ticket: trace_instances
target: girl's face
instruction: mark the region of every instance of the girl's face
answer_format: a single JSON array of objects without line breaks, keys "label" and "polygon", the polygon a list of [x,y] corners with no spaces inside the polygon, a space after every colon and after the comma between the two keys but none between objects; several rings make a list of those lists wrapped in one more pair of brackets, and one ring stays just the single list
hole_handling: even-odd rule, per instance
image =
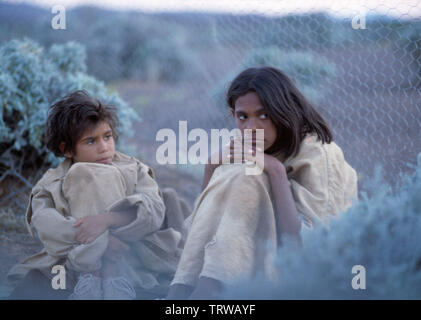
[{"label": "girl's face", "polygon": [[103,121],[96,125],[93,129],[87,130],[77,142],[75,148],[75,153],[69,152],[69,151],[65,153],[66,157],[72,158],[74,162],[92,162],[106,164],[110,164],[115,154],[115,148],[112,129],[108,123]]},{"label": "girl's face", "polygon": [[235,108],[232,112],[236,122],[237,126],[243,134],[245,129],[249,129],[253,130],[260,129],[264,129],[264,149],[267,150],[274,144],[277,138],[277,130],[271,119],[270,119],[259,98],[255,92],[250,92],[238,98],[235,102]]}]

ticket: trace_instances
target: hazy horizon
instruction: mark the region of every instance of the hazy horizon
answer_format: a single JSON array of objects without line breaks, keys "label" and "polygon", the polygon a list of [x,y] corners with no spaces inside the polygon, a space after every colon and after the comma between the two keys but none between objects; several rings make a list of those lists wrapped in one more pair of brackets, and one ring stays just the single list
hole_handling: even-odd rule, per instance
[{"label": "hazy horizon", "polygon": [[136,1],[124,0],[104,0],[100,1],[88,0],[7,0],[8,3],[22,3],[34,5],[46,8],[52,7],[55,5],[62,5],[69,9],[84,5],[90,5],[107,9],[122,10],[131,10],[149,12],[203,12],[244,14],[281,15],[292,13],[304,13],[325,11],[334,16],[349,17],[362,13],[371,14],[379,14],[404,18],[417,18],[421,17],[421,0],[368,0],[364,1],[360,0],[339,1],[331,0],[297,0],[293,2],[280,0],[214,0],[210,1],[202,0],[155,0],[152,2],[148,0],[140,0]]}]

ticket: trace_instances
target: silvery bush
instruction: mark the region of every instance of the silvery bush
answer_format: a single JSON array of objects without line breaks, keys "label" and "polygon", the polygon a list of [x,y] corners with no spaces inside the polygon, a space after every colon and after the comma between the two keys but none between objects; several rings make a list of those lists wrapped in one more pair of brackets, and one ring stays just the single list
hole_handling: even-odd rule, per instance
[{"label": "silvery bush", "polygon": [[23,172],[25,168],[39,169],[41,163],[48,165],[56,164],[57,160],[43,145],[42,138],[49,106],[72,91],[80,89],[86,90],[93,96],[108,104],[114,105],[117,109],[121,125],[119,129],[122,138],[130,136],[132,132],[131,126],[133,121],[140,118],[136,112],[121,99],[118,94],[107,89],[104,83],[86,74],[86,55],[84,47],[74,42],[53,45],[48,49],[44,48],[35,42],[27,38],[22,40],[12,40],[0,46],[0,175],[7,170],[16,170]]},{"label": "silvery bush", "polygon": [[[348,210],[332,220],[329,226],[303,232],[303,245],[300,249],[290,244],[282,247],[278,253],[276,265],[279,275],[279,281],[269,282],[260,275],[251,281],[241,282],[224,294],[226,298],[254,299],[421,299],[421,152],[418,157],[418,164],[413,175],[404,177],[401,185],[391,188],[382,178],[381,170],[378,170],[369,187],[370,196],[362,192],[360,201]],[[352,273],[353,266],[363,266],[365,270],[365,289],[354,288],[352,279],[363,276],[358,272]],[[356,283],[362,284],[359,278]]]}]

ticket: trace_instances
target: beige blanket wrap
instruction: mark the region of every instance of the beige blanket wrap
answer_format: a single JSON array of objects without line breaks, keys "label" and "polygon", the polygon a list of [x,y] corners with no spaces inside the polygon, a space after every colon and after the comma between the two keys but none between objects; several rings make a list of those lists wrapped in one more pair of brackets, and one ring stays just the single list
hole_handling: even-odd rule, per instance
[{"label": "beige blanket wrap", "polygon": [[[276,274],[273,264],[277,251],[277,238],[271,192],[268,175],[245,175],[245,165],[225,164],[216,169],[208,185],[197,200],[192,214],[186,221],[185,230],[187,240],[172,284],[181,284],[195,286],[200,276],[209,277],[230,285],[236,281],[253,277],[260,271],[270,278],[274,278]],[[300,151],[296,157],[285,159],[280,158],[287,170],[292,193],[305,230],[309,230],[318,224],[326,225],[330,217],[346,210],[357,197],[357,176],[355,171],[344,159],[342,151],[335,143],[323,144],[313,136],[307,136],[302,143]]]}]

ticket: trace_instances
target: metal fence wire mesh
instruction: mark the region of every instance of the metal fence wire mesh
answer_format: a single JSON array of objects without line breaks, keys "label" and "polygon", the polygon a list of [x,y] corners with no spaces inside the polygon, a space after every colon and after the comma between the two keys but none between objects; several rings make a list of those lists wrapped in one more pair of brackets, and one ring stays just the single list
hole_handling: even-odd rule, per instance
[{"label": "metal fence wire mesh", "polygon": [[[176,130],[177,120],[189,120],[189,128],[199,127],[208,129],[213,128],[232,127],[233,123],[225,106],[224,95],[230,80],[240,71],[247,67],[262,64],[268,64],[280,68],[292,77],[299,87],[328,121],[333,130],[335,140],[343,148],[346,158],[358,172],[362,184],[367,176],[371,176],[376,165],[382,165],[389,181],[396,181],[400,173],[410,171],[421,148],[421,32],[419,12],[421,1],[406,6],[388,7],[380,1],[377,8],[362,8],[363,15],[359,11],[344,15],[332,10],[328,13],[292,12],[282,16],[242,15],[161,15],[165,20],[202,36],[192,36],[188,47],[193,51],[199,47],[200,69],[193,81],[182,82],[191,94],[179,107],[171,103],[166,106],[168,112],[159,113],[159,119],[144,119],[155,124],[155,128],[170,127]],[[356,15],[364,16],[366,28],[354,28],[352,23],[364,21],[355,19]],[[387,15],[377,14],[380,6]],[[155,108],[163,108],[161,103]]]},{"label": "metal fence wire mesh", "polygon": [[[305,10],[286,1],[273,1],[274,6],[261,6],[269,1],[238,1],[228,2],[235,13],[205,12],[205,0],[195,1],[196,12],[149,13],[105,10],[91,7],[80,7],[68,11],[66,32],[51,30],[51,16],[28,22],[23,32],[25,36],[33,37],[45,46],[72,40],[82,43],[86,47],[88,72],[118,91],[126,101],[140,112],[142,118],[131,141],[137,147],[143,159],[151,165],[157,167],[155,152],[158,144],[155,139],[158,129],[170,128],[177,132],[179,120],[188,120],[188,130],[195,128],[211,129],[232,128],[234,124],[224,100],[224,95],[231,80],[245,68],[258,65],[271,65],[285,71],[326,119],[334,134],[334,139],[343,150],[347,160],[358,172],[361,184],[372,174],[376,165],[382,165],[389,181],[394,183],[402,172],[411,172],[421,147],[421,1],[396,2],[385,0],[370,5],[352,6],[353,1],[324,1],[325,11],[307,6]],[[23,34],[22,30],[10,29],[7,34],[0,34],[3,41]],[[248,5],[243,13],[234,4]],[[281,10],[284,3],[286,10]]]}]

